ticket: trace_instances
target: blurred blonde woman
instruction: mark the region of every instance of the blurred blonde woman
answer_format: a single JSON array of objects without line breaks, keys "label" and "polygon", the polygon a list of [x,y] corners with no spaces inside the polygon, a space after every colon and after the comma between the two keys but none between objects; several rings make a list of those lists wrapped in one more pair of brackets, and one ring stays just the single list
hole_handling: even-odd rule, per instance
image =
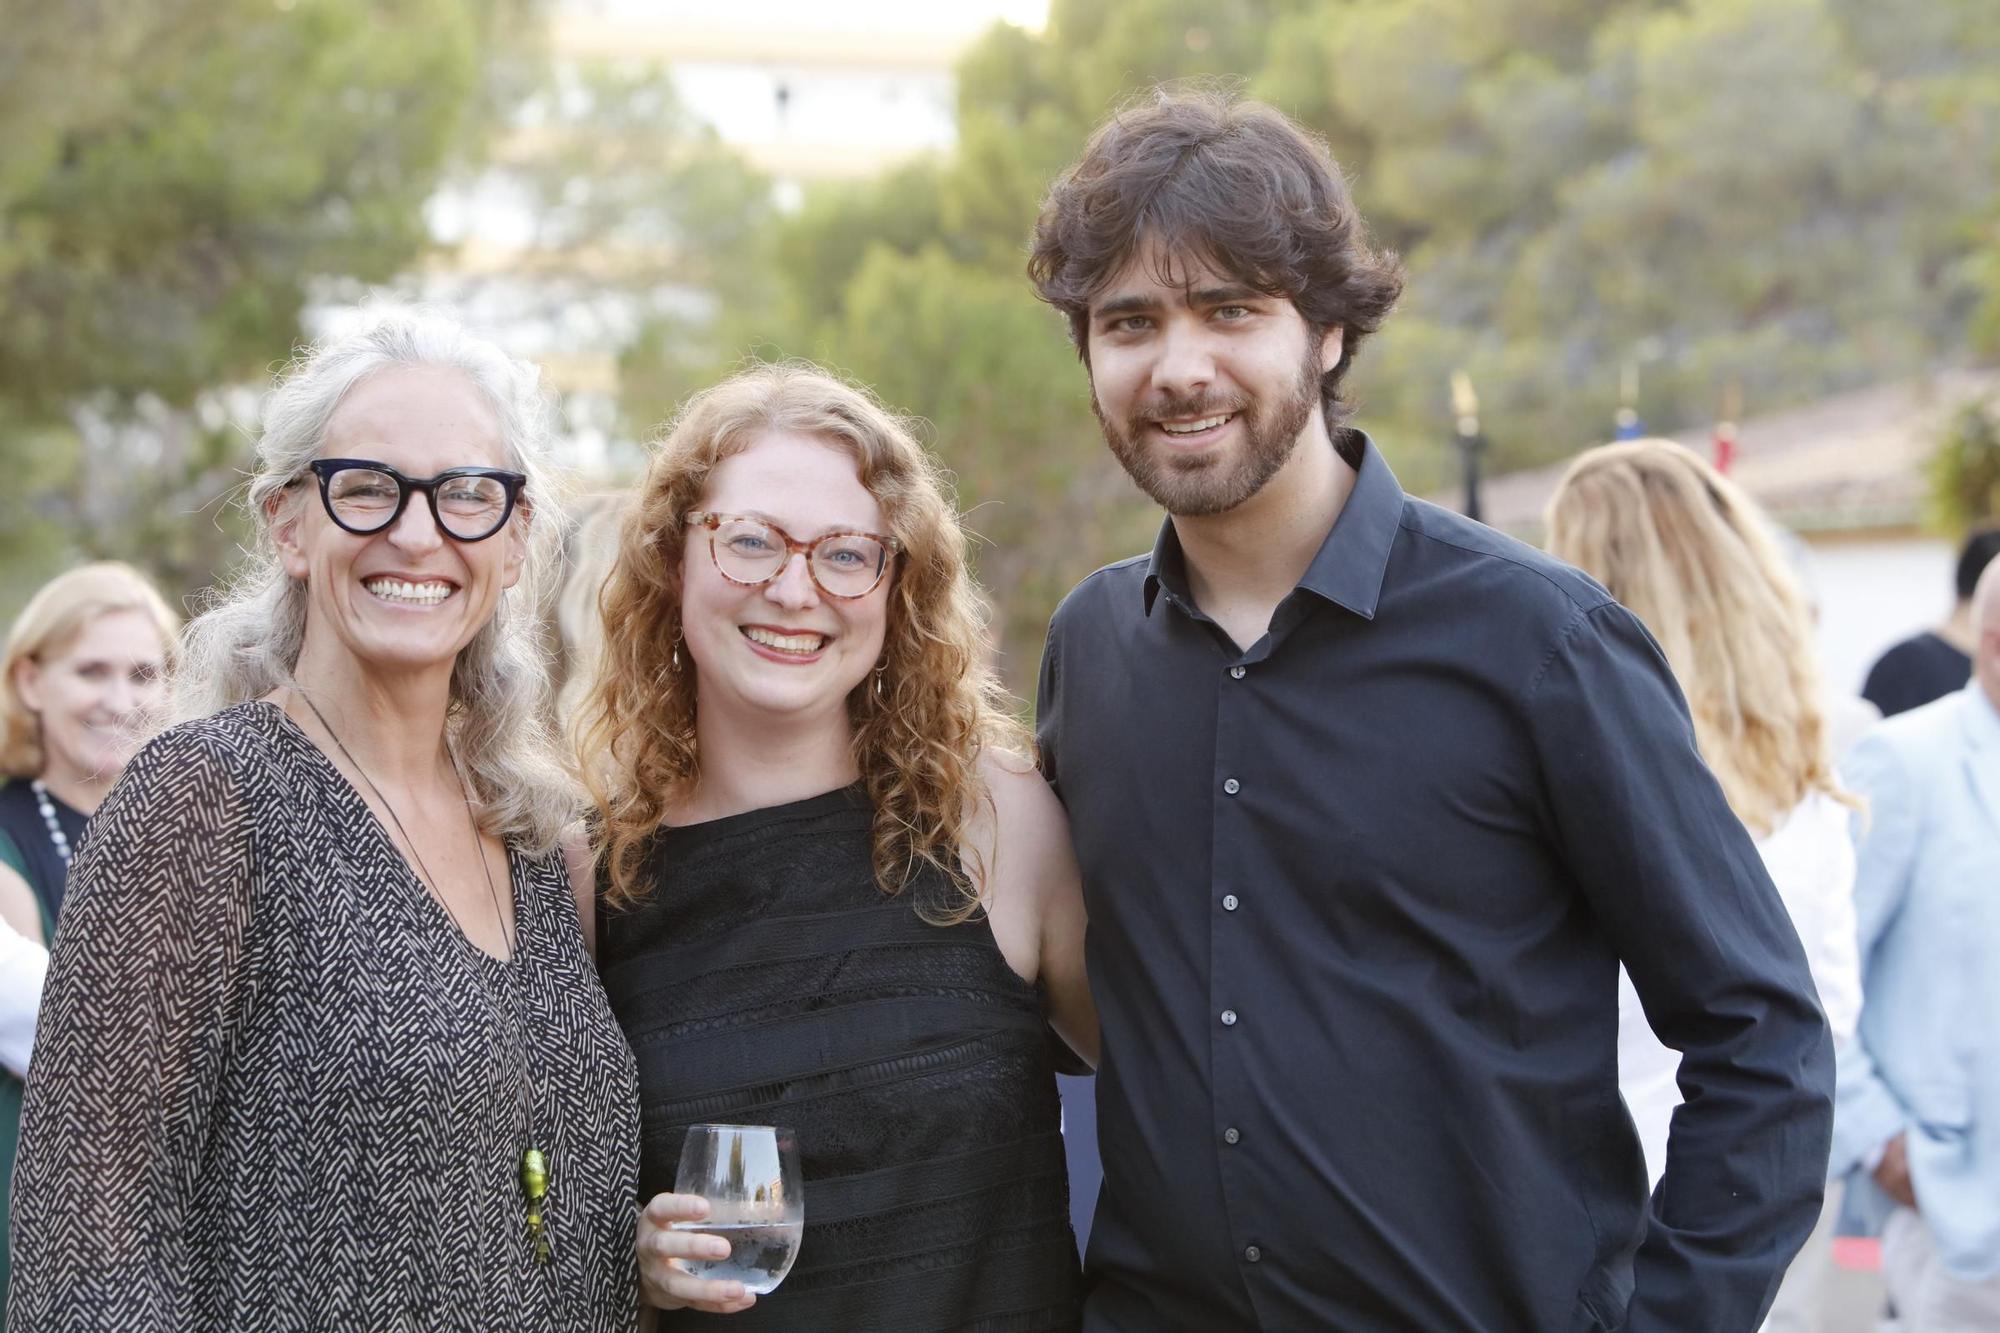
[{"label": "blurred blonde woman", "polygon": [[[1666,655],[1691,708],[1699,749],[1755,842],[1797,928],[1838,1050],[1854,1036],[1861,1000],[1853,894],[1856,861],[1848,831],[1852,800],[1836,785],[1807,601],[1756,503],[1693,452],[1670,441],[1650,439],[1601,446],[1579,456],[1556,489],[1545,514],[1550,552],[1591,574],[1646,624]],[[1682,1098],[1676,1080],[1679,1058],[1655,1039],[1629,980],[1620,976],[1620,1088],[1635,1120],[1654,1183],[1664,1171],[1671,1117]],[[1840,1190],[1831,1186],[1820,1227],[1795,1262],[1772,1314],[1771,1328],[1806,1327],[1800,1308],[1816,1285],[1815,1266],[1824,1264]]]},{"label": "blurred blonde woman", "polygon": [[[983,608],[965,569],[965,539],[938,470],[903,425],[862,392],[805,366],[744,372],[692,399],[656,452],[630,511],[603,602],[601,681],[585,712],[601,811],[599,966],[615,1012],[638,1056],[642,1122],[640,1265],[644,1293],[670,1329],[708,1327],[700,1311],[758,1330],[998,1328],[1073,1331],[1080,1297],[1047,1018],[1085,1058],[1095,1060],[1096,1024],[1082,970],[1082,896],[1064,812],[1026,755],[1029,744],[983,661]],[[767,1297],[689,1273],[685,1262],[730,1254],[726,1240],[670,1225],[706,1216],[705,1200],[671,1192],[684,1134],[695,1121],[787,1125],[796,1130],[804,1184],[804,1241],[786,1282]]]},{"label": "blurred blonde woman", "polygon": [[[99,562],[72,569],[54,578],[32,597],[13,623],[0,666],[0,903],[0,917],[12,931],[0,932],[0,1151],[0,1218],[6,1215],[26,1073],[47,966],[46,949],[62,907],[70,863],[88,822],[156,721],[178,632],[178,619],[142,573],[119,562]],[[0,1309],[4,1309],[8,1269],[5,1240],[0,1235]]]}]

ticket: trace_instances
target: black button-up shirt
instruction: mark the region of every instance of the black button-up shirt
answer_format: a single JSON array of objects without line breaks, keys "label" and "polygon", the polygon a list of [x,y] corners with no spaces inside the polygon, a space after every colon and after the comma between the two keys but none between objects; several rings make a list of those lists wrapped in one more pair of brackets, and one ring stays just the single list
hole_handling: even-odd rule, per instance
[{"label": "black button-up shirt", "polygon": [[[1446,510],[1406,497],[1372,444],[1352,493],[1322,548],[1261,639],[1243,652],[1193,602],[1171,522],[1152,553],[1094,573],[1056,611],[1042,671],[1039,730],[1045,769],[1070,811],[1091,916],[1087,955],[1106,1040],[1098,1107],[1105,1186],[1090,1245],[1089,1331],[1266,1330],[1720,1333],[1753,1328],[1818,1210],[1830,1134],[1831,1049],[1797,937],[1751,843],[1697,754],[1687,711],[1662,655],[1636,619],[1580,572]],[[1642,1153],[1616,1088],[1617,966],[1623,960],[1662,1040],[1685,1055],[1666,1177],[1649,1207]]]}]

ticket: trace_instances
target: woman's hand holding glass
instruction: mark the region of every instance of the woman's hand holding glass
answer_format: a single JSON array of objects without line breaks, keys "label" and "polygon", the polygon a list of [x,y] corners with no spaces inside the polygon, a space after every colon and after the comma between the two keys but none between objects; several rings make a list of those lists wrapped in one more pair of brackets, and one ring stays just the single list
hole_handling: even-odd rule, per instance
[{"label": "woman's hand holding glass", "polygon": [[708,1202],[698,1195],[665,1193],[654,1196],[639,1216],[637,1235],[637,1250],[642,1296],[649,1304],[662,1309],[693,1309],[716,1314],[734,1313],[750,1308],[757,1299],[739,1280],[703,1280],[690,1274],[681,1261],[712,1263],[729,1257],[733,1248],[729,1240],[694,1230],[676,1229],[705,1220],[710,1213]]},{"label": "woman's hand holding glass", "polygon": [[[687,1131],[673,1194],[659,1194],[648,1204],[639,1224],[638,1248],[644,1296],[660,1308],[695,1308],[714,1313],[731,1313],[754,1305],[756,1294],[774,1290],[789,1272],[802,1240],[804,1210],[796,1135],[787,1127],[696,1124]],[[719,1270],[728,1276],[710,1279],[694,1276]],[[706,1220],[707,1230],[694,1229]]]}]

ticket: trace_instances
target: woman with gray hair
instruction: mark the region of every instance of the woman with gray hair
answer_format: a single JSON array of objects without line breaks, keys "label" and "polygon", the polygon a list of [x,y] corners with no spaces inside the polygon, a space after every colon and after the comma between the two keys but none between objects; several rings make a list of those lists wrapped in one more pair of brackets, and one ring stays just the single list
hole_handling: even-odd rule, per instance
[{"label": "woman with gray hair", "polygon": [[547,678],[534,622],[542,554],[560,526],[542,467],[547,412],[535,371],[439,317],[396,312],[310,353],[271,396],[249,498],[259,550],[234,592],[192,625],[173,689],[181,721],[134,757],[73,864],[30,1083],[14,1194],[14,1329],[629,1328],[635,1316],[636,1093],[632,1058],[599,988],[560,844],[577,806],[546,721]]}]

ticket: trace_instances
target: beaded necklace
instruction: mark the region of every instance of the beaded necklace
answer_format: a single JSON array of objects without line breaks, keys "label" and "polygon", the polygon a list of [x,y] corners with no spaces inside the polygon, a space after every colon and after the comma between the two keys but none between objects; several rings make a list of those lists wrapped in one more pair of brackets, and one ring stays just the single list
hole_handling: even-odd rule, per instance
[{"label": "beaded necklace", "polygon": [[67,868],[72,859],[71,845],[59,822],[48,788],[40,777],[36,777],[30,783],[38,808],[58,857]]},{"label": "beaded necklace", "polygon": [[[537,1262],[546,1266],[552,1259],[543,1213],[549,1178],[546,1156],[536,1144],[532,1079],[527,1057],[524,1019],[518,1006],[517,983],[508,989],[517,1064],[521,1077],[527,1143],[519,1165],[519,1178],[526,1205],[526,1222]],[[347,748],[308,694],[296,690],[349,765],[358,773],[387,813],[415,862],[427,889],[445,910],[468,944],[472,942],[457,914],[440,890],[391,803]],[[518,963],[518,928],[510,934],[455,752],[445,749],[460,790],[503,942],[507,950],[507,962]],[[477,975],[491,1005],[494,1001],[482,969]]]}]

